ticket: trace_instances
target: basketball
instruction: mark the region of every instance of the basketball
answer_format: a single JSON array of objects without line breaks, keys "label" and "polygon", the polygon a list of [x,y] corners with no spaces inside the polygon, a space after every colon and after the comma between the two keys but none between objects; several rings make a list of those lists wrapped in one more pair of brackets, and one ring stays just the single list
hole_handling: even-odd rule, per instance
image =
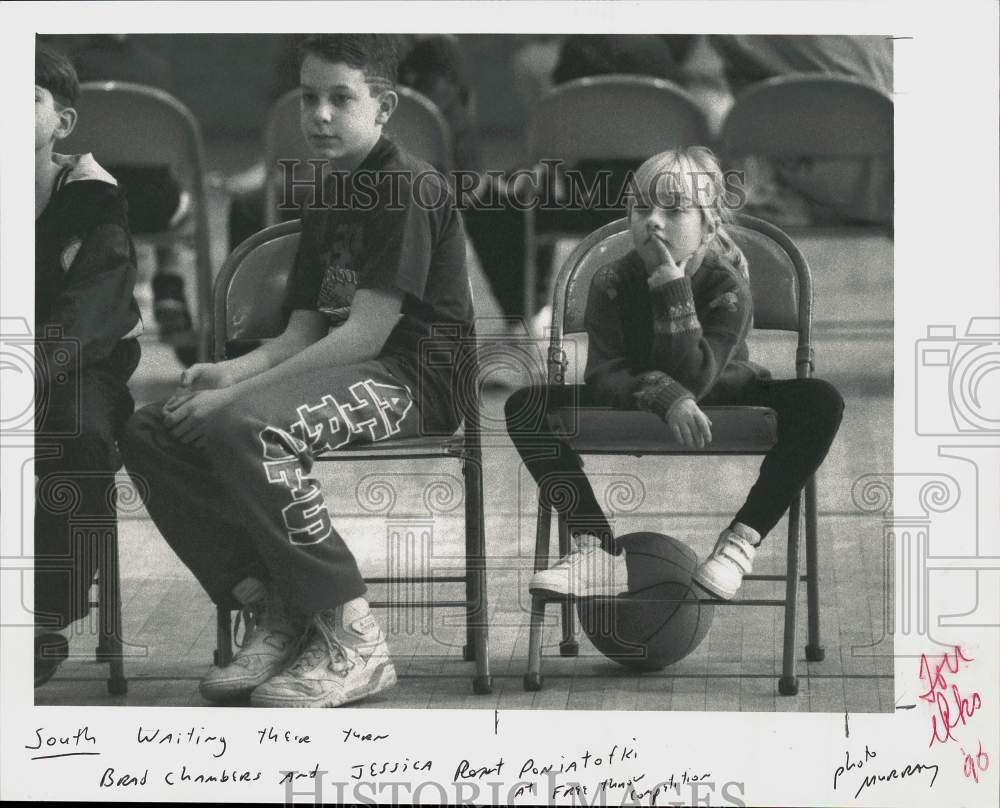
[{"label": "basketball", "polygon": [[682,659],[694,650],[706,636],[714,615],[714,605],[691,581],[698,562],[696,554],[680,541],[669,536],[651,532],[639,532],[620,537],[618,543],[625,553],[628,573],[628,593],[617,597],[600,597],[577,601],[577,610],[582,628],[596,648],[611,660],[630,668],[646,671],[659,670]]}]

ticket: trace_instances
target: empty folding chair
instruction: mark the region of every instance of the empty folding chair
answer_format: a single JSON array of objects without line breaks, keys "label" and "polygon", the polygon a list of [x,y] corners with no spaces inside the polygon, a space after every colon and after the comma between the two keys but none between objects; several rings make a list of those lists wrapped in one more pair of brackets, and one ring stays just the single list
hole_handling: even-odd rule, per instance
[{"label": "empty folding chair", "polygon": [[829,204],[863,211],[891,207],[894,123],[893,100],[881,90],[862,81],[845,76],[804,74],[775,77],[750,86],[737,97],[723,124],[719,148],[723,158],[730,162],[748,156],[796,160],[799,171],[810,170],[814,175],[804,174],[797,183],[815,183],[816,191]]}]

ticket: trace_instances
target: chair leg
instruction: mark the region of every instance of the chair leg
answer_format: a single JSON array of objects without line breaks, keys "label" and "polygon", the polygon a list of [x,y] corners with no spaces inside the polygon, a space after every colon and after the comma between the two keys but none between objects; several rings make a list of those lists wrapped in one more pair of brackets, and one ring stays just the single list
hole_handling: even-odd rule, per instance
[{"label": "chair leg", "polygon": [[528,668],[524,677],[523,686],[525,691],[534,692],[542,689],[543,681],[541,673],[541,658],[542,634],[546,602],[545,598],[533,597],[532,602],[529,636]]},{"label": "chair leg", "polygon": [[99,639],[97,651],[97,661],[109,663],[109,677],[107,681],[108,692],[112,695],[124,695],[127,691],[127,680],[124,674],[121,602],[120,569],[118,563],[118,546],[117,523],[106,526],[107,530],[101,538],[98,572],[99,630]]},{"label": "chair leg", "polygon": [[785,611],[782,674],[778,684],[779,693],[786,696],[798,694],[798,681],[796,675],[796,627],[799,572],[800,506],[801,496],[792,501],[789,511],[789,529],[787,555]]},{"label": "chair leg", "polygon": [[811,477],[807,482],[805,488],[805,529],[807,584],[808,638],[805,652],[807,661],[822,661],[825,657],[825,651],[820,638],[819,568],[818,559],[818,525],[817,494],[815,477]]},{"label": "chair leg", "polygon": [[[542,634],[546,603],[544,598],[532,597],[529,637],[528,669],[524,677],[523,686],[526,691],[539,691],[542,686],[541,664]],[[536,572],[548,567],[548,560],[552,510],[540,495],[538,506],[534,568]]]},{"label": "chair leg", "polygon": [[[560,655],[564,657],[574,657],[578,656],[579,648],[575,634],[576,625],[574,609],[574,601],[565,599],[561,604],[562,638],[560,645]],[[571,549],[571,539],[565,517],[561,512],[558,516],[558,525],[560,557],[567,555]]]},{"label": "chair leg", "polygon": [[214,664],[219,667],[226,667],[231,664],[233,655],[232,646],[232,626],[230,610],[224,606],[217,606],[217,645],[214,657]]},{"label": "chair leg", "polygon": [[485,559],[485,532],[481,467],[481,456],[463,462],[463,475],[465,479],[466,505],[465,519],[466,533],[466,644],[463,656],[468,661],[475,660],[476,671],[473,682],[473,693],[484,695],[492,692],[492,680],[489,665],[488,630],[488,604]]}]

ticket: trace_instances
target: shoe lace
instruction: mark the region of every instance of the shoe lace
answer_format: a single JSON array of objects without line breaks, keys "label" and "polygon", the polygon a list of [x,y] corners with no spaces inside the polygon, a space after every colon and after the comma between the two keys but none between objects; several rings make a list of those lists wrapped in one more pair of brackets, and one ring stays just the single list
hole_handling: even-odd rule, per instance
[{"label": "shoe lace", "polygon": [[582,559],[591,548],[587,547],[582,548],[574,545],[570,549],[568,553],[557,560],[550,569],[562,568],[572,566]]},{"label": "shoe lace", "polygon": [[[237,612],[233,631],[234,639],[234,643],[237,648],[242,649],[253,632],[256,627],[257,619],[257,610],[251,606],[246,606]],[[245,631],[240,639],[239,635],[239,630],[242,622]]]},{"label": "shoe lace", "polygon": [[352,663],[348,660],[344,647],[333,635],[332,631],[328,632],[315,626],[303,635],[299,642],[300,651],[294,664],[289,668],[289,672],[300,673],[318,664],[326,657],[330,658],[329,668],[339,674],[344,674],[352,667]]}]

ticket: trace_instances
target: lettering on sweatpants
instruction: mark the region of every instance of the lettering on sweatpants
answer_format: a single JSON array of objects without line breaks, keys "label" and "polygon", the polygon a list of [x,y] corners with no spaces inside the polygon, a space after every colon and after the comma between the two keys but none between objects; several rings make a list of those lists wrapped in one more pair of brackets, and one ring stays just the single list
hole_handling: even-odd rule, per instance
[{"label": "lettering on sweatpants", "polygon": [[286,431],[273,427],[267,427],[259,433],[263,448],[265,472],[270,483],[285,485],[292,495],[292,502],[281,510],[290,544],[309,545],[324,541],[332,532],[332,524],[317,481],[307,476],[311,467],[311,458],[307,451],[306,444]]},{"label": "lettering on sweatpants", "polygon": [[413,400],[407,388],[366,379],[350,386],[349,391],[354,401],[342,402],[330,394],[324,395],[317,405],[306,404],[297,408],[298,419],[287,431],[268,426],[261,433],[265,469],[269,482],[287,487],[292,495],[292,501],[282,512],[290,543],[299,545],[314,544],[324,541],[332,532],[332,524],[317,481],[309,477],[312,456],[342,447],[366,431],[370,442],[384,441],[400,432],[401,424],[412,408]]},{"label": "lettering on sweatpants", "polygon": [[291,426],[291,432],[307,443],[311,451],[316,454],[341,448],[366,430],[371,443],[385,440],[399,433],[401,423],[410,411],[413,403],[409,390],[400,386],[378,383],[370,378],[351,385],[349,389],[353,401],[341,402],[331,395],[324,395],[318,404],[297,407],[298,421]]}]

